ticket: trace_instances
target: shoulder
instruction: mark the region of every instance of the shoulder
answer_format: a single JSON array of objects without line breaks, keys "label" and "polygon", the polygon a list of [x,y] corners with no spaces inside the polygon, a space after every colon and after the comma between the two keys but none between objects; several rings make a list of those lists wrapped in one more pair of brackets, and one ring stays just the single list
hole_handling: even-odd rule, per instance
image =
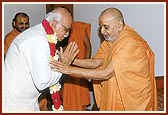
[{"label": "shoulder", "polygon": [[47,40],[45,32],[44,32],[42,27],[40,25],[36,25],[36,26],[30,28],[26,30],[20,34],[16,37],[15,42],[19,44],[23,44],[27,45],[29,44],[30,46],[43,44],[47,43]]},{"label": "shoulder", "polygon": [[16,30],[13,30],[6,35],[4,40],[6,41],[7,40],[12,40],[21,33],[14,31]]},{"label": "shoulder", "polygon": [[8,33],[6,34],[5,38],[9,37],[10,36],[14,33],[14,29],[12,30]]}]

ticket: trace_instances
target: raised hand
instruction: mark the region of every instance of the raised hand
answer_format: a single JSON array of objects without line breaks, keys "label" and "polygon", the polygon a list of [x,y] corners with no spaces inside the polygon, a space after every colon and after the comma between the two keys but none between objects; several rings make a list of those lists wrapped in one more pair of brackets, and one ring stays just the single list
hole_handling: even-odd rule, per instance
[{"label": "raised hand", "polygon": [[60,47],[60,61],[64,63],[65,64],[70,65],[75,58],[79,51],[77,44],[74,42],[70,42],[72,43],[69,43],[64,52],[62,47]]}]

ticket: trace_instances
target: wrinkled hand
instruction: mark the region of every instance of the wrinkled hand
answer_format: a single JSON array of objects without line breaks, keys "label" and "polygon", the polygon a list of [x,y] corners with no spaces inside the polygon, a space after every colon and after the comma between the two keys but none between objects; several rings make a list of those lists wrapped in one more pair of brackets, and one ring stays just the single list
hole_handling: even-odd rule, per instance
[{"label": "wrinkled hand", "polygon": [[71,44],[70,42],[63,53],[63,49],[61,46],[60,51],[60,61],[64,63],[65,64],[70,65],[75,58],[79,51],[77,44],[75,42],[71,42]]},{"label": "wrinkled hand", "polygon": [[55,71],[60,72],[64,74],[70,74],[70,72],[71,66],[65,64],[59,61],[53,60],[50,61],[50,66],[54,72]]}]

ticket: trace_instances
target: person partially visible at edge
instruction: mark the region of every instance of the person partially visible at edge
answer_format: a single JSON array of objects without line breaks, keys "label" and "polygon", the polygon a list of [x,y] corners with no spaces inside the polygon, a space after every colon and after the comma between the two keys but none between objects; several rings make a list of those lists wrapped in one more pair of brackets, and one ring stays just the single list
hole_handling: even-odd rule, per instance
[{"label": "person partially visible at edge", "polygon": [[6,54],[11,43],[16,37],[17,36],[22,32],[27,29],[29,28],[29,17],[26,13],[22,12],[18,12],[20,13],[17,13],[14,17],[12,21],[12,24],[13,30],[8,33],[5,37],[4,42],[4,56],[6,56]]},{"label": "person partially visible at edge", "polygon": [[82,67],[84,68],[69,66],[57,61],[53,61],[51,62],[53,70],[61,72],[67,74],[79,76],[87,79],[90,78],[95,80],[94,82],[93,80],[95,99],[97,104],[100,111],[155,111],[158,109],[157,104],[157,96],[155,79],[154,72],[154,54],[146,41],[132,28],[125,24],[123,16],[120,10],[116,8],[107,8],[100,14],[99,18],[99,22],[101,33],[105,39],[101,44],[97,52],[93,58],[89,59],[75,59],[72,64]]},{"label": "person partially visible at edge", "polygon": [[[90,97],[88,85],[88,81],[87,79],[74,77],[73,76],[69,77],[68,75],[65,75],[64,79],[63,90],[63,102],[64,110],[67,111],[86,111],[87,106],[90,104]],[[70,42],[74,42],[77,44],[79,49],[79,53],[78,53],[76,58],[82,59],[86,59],[90,58],[91,52],[90,36],[91,24],[83,22],[77,21],[76,21],[72,23],[72,28],[71,33],[68,40],[69,44]]]},{"label": "person partially visible at edge", "polygon": [[[55,46],[56,41],[61,41],[69,35],[69,31],[71,27],[72,21],[72,17],[70,13],[66,9],[62,8],[55,8],[52,12],[48,13],[42,23],[36,25],[28,29],[17,36],[13,41],[10,46],[4,63],[3,92],[3,102],[2,111],[39,111],[38,97],[44,89],[53,85],[57,83],[61,77],[63,73],[52,71],[49,63],[52,56],[51,53],[55,53],[55,48],[50,48],[51,43],[53,43],[52,47]],[[77,45],[74,43],[70,43],[67,47],[63,53],[62,47],[60,50],[60,54],[63,55],[60,59],[60,61],[67,62],[66,54],[73,57],[67,60],[73,59],[77,54],[79,50],[77,50]]]}]

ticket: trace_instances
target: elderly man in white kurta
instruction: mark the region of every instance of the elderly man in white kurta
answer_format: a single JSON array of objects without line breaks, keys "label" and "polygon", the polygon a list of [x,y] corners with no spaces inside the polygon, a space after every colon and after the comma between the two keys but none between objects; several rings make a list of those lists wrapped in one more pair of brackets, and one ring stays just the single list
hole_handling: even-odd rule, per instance
[{"label": "elderly man in white kurta", "polygon": [[[39,24],[25,31],[17,37],[16,38],[12,43],[10,47],[6,56],[4,67],[3,88],[3,110],[8,111],[34,111],[39,110],[38,99],[41,90],[42,90],[53,85],[58,82],[62,75],[62,73],[57,72],[53,72],[49,64],[50,53],[50,49],[45,30],[42,24]],[[69,35],[69,31],[64,31],[65,28],[67,28],[71,27],[72,19],[71,15],[69,13],[66,9],[60,8],[56,8],[58,9],[53,10],[51,14],[47,15],[46,19],[49,23],[53,30],[53,31],[57,33],[57,37],[58,41],[62,41],[63,40],[65,36]]]}]

